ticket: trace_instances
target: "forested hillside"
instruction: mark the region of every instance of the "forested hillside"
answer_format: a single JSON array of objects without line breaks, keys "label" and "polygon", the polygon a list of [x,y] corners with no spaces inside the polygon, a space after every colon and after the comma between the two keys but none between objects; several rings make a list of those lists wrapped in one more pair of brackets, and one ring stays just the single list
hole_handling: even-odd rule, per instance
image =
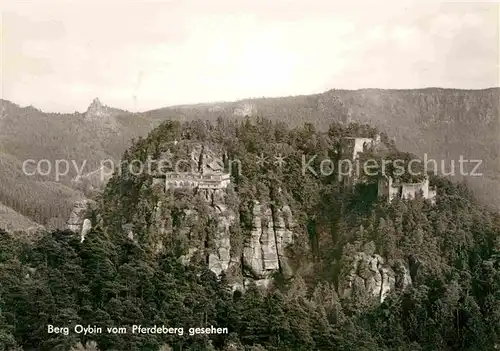
[{"label": "forested hillside", "polygon": [[[21,107],[1,99],[0,132],[0,202],[36,222],[50,227],[63,228],[74,202],[85,195],[73,187],[71,181],[77,174],[79,169],[84,174],[98,169],[104,160],[117,161],[134,137],[147,134],[152,127],[150,123],[123,111],[106,107],[97,100],[93,102],[85,113],[64,114],[52,113],[45,113],[33,107]],[[70,166],[66,175],[56,178],[55,167],[56,160],[67,160]],[[31,160],[26,170],[32,175],[24,174],[23,162],[27,160]],[[36,165],[41,160],[47,160],[42,162],[41,172],[36,172]],[[63,166],[60,171],[66,171]],[[51,168],[49,173],[48,162]]]},{"label": "forested hillside", "polygon": [[[352,189],[341,186],[336,176],[302,172],[302,156],[318,155],[310,165],[316,170],[324,159],[339,160],[338,146],[343,137],[376,134],[369,125],[331,123],[324,131],[310,123],[294,128],[262,118],[233,121],[221,118],[212,123],[197,121],[188,123],[166,122],[124,152],[123,161],[156,159],[169,150],[175,160],[192,156],[199,148],[223,155],[225,170],[232,159],[241,161],[241,172],[231,168],[231,186],[216,192],[184,189],[162,191],[150,173],[137,174],[125,167],[110,180],[91,218],[94,229],[83,240],[68,232],[53,231],[30,243],[15,235],[0,231],[0,347],[9,350],[69,350],[76,345],[95,342],[100,350],[289,350],[494,350],[500,342],[500,217],[476,201],[467,186],[432,176],[431,183],[437,187],[436,204],[418,196],[411,200],[377,198],[377,184],[362,182]],[[293,241],[281,255],[267,287],[257,286],[262,279],[250,273],[244,258],[254,236],[279,231],[291,230]],[[186,328],[183,335],[141,334],[47,334],[46,324],[72,327],[76,324],[103,326],[162,325]],[[210,264],[212,256],[220,252],[223,235],[228,235],[231,265],[217,276]],[[228,327],[228,335],[189,335],[188,327]],[[381,135],[385,154],[412,156],[397,149],[389,136]],[[273,163],[277,154],[285,157],[286,164]],[[232,217],[227,232],[218,225]],[[237,283],[239,278],[245,281],[243,289]],[[268,163],[255,162],[265,156]]]}]

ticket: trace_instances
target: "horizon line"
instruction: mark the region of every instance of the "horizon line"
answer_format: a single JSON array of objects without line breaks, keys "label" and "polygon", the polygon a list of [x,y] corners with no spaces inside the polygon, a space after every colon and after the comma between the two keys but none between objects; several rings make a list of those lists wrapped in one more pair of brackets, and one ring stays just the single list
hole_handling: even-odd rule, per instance
[{"label": "horizon line", "polygon": [[[311,96],[324,94],[336,91],[351,92],[371,90],[380,91],[411,91],[434,90],[476,91],[483,91],[495,89],[499,89],[500,85],[483,88],[456,88],[432,86],[428,87],[418,88],[359,88],[355,89],[337,88],[333,88],[320,92],[315,93],[291,95],[269,96],[248,97],[232,100],[225,100],[207,101],[169,105],[149,109],[140,111],[132,111],[114,106],[107,105],[101,102],[104,107],[120,110],[126,113],[137,114],[164,109],[183,108],[193,106],[234,103],[245,102],[250,100],[267,99],[292,98],[297,97]],[[15,105],[21,108],[33,108],[44,113],[63,114],[82,114],[86,112],[77,111],[69,112],[45,111],[31,104],[23,106],[20,105],[11,100],[0,97],[0,101],[5,101]],[[102,100],[98,97],[94,97],[89,104],[87,110],[94,100]]]}]

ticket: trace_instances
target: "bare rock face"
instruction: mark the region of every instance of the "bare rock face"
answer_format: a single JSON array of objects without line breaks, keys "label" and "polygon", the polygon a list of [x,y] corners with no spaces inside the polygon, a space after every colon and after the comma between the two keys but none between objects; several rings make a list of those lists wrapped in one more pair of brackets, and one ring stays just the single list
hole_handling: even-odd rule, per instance
[{"label": "bare rock face", "polygon": [[101,103],[99,99],[95,98],[89,106],[87,110],[84,115],[86,121],[94,123],[101,128],[109,129],[114,131],[118,129],[119,125],[115,117],[120,114],[126,113],[126,111],[121,110],[109,107]]},{"label": "bare rock face", "polygon": [[208,263],[209,269],[219,276],[223,272],[227,271],[231,262],[231,250],[230,227],[234,224],[235,216],[233,212],[228,212],[224,205],[220,204],[214,208],[216,208],[216,213],[219,214],[217,226],[217,232],[213,240],[215,249],[214,252],[210,253],[208,257]]},{"label": "bare rock face", "polygon": [[[180,214],[163,205],[172,202],[173,190],[162,186],[158,182],[157,187],[161,200],[157,203],[153,212],[153,224],[151,233],[159,243],[167,238],[171,241],[180,240],[184,253],[180,259],[185,265],[201,258],[218,277],[224,272],[234,289],[246,288],[251,283],[264,287],[268,286],[272,281],[272,275],[278,271],[286,277],[290,277],[292,272],[288,263],[286,248],[293,243],[293,232],[295,225],[290,207],[255,202],[253,208],[253,225],[250,232],[243,233],[234,201],[238,201],[236,195],[232,194],[231,206],[227,200],[233,187],[215,189],[189,188],[184,189],[197,199],[196,204],[182,210]],[[187,150],[188,157],[197,172],[224,172],[225,151],[216,145],[205,144],[182,141],[175,145],[182,150]],[[204,229],[203,226],[210,226],[209,230]],[[168,145],[171,149],[175,146]]]},{"label": "bare rock face", "polygon": [[31,235],[36,233],[45,229],[42,225],[37,224],[30,219],[22,215],[10,208],[0,203],[0,229],[12,232],[18,231],[22,231]]},{"label": "bare rock face", "polygon": [[88,213],[89,208],[93,203],[93,201],[86,199],[82,199],[75,202],[67,223],[67,228],[73,232],[81,235],[83,227],[84,222]]},{"label": "bare rock face", "polygon": [[394,271],[391,269],[386,267],[382,267],[381,270],[382,283],[381,285],[380,292],[379,297],[380,295],[380,302],[383,302],[389,292],[395,288],[395,281],[396,279]]},{"label": "bare rock face", "polygon": [[200,230],[199,225],[202,215],[196,208],[188,208],[183,210],[182,220],[178,221],[175,228],[172,211],[164,207],[162,201],[157,202],[154,212],[154,221],[153,232],[156,233],[159,241],[157,246],[160,245],[162,240],[176,238],[184,238],[187,242],[187,250],[185,254],[180,257],[182,264],[188,264],[196,257],[202,257],[210,269],[218,276],[239,263],[234,257],[231,257],[231,228],[237,225],[235,213],[229,208],[225,202],[225,190],[221,189],[205,189],[198,190],[197,194],[208,206],[203,216],[208,217],[215,225],[208,236],[200,236]]},{"label": "bare rock face", "polygon": [[184,265],[188,265],[193,257],[196,253],[199,250],[196,248],[189,248],[188,252],[180,257],[181,261]]},{"label": "bare rock face", "polygon": [[83,191],[88,197],[90,194],[94,194],[103,190],[108,182],[112,178],[113,170],[103,165],[103,166],[91,172],[84,174],[78,175],[72,179],[71,183],[73,188]]},{"label": "bare rock face", "polygon": [[233,114],[236,116],[244,117],[245,116],[250,116],[254,115],[257,111],[256,106],[253,104],[247,102],[240,105],[233,110]]},{"label": "bare rock face", "polygon": [[262,252],[260,238],[262,234],[262,226],[261,209],[260,205],[257,201],[254,206],[253,213],[253,223],[252,230],[245,244],[243,252],[243,264],[250,274],[257,278],[261,278],[264,276],[263,259],[263,254]]},{"label": "bare rock face", "polygon": [[253,210],[253,228],[248,236],[240,238],[241,242],[235,242],[231,232],[239,226],[236,214],[228,206],[225,202],[225,190],[217,189],[204,190],[198,194],[208,204],[210,219],[214,221],[215,225],[209,236],[201,240],[196,235],[194,229],[200,221],[200,214],[197,210],[190,208],[183,211],[182,225],[173,228],[170,211],[162,208],[161,201],[156,205],[154,233],[160,233],[159,237],[185,237],[189,244],[186,253],[180,257],[182,264],[189,264],[196,257],[202,257],[207,263],[209,268],[218,276],[224,273],[229,277],[234,289],[244,289],[254,282],[257,286],[266,287],[271,283],[273,273],[280,272],[288,278],[292,273],[288,265],[286,247],[293,243],[293,223],[291,210],[287,205],[275,210],[271,205],[262,205],[255,203]]},{"label": "bare rock face", "polygon": [[91,219],[85,219],[82,225],[82,230],[80,236],[81,234],[81,241],[82,243],[85,239],[86,235],[90,232],[92,228],[92,224],[90,220]]},{"label": "bare rock face", "polygon": [[407,287],[411,284],[411,279],[408,271],[401,263],[396,271],[391,267],[385,263],[385,260],[381,256],[376,254],[371,255],[361,252],[355,256],[351,266],[346,267],[343,274],[341,274],[339,281],[339,292],[342,297],[347,297],[351,296],[353,292],[361,290],[377,298],[382,302],[387,297],[388,293],[397,288],[403,289]]},{"label": "bare rock face", "polygon": [[208,145],[194,144],[190,153],[191,160],[195,165],[199,165],[200,167],[199,171],[210,172],[222,172],[224,169],[224,165],[222,155],[224,152],[215,145]]},{"label": "bare rock face", "polygon": [[256,279],[264,279],[268,278],[274,273],[280,270],[287,276],[291,273],[287,264],[286,247],[292,243],[293,239],[291,221],[286,225],[284,212],[292,214],[288,206],[278,209],[273,212],[273,208],[269,205],[265,206],[255,201],[253,212],[253,226],[251,232],[244,245],[243,254],[243,264],[250,276]]}]

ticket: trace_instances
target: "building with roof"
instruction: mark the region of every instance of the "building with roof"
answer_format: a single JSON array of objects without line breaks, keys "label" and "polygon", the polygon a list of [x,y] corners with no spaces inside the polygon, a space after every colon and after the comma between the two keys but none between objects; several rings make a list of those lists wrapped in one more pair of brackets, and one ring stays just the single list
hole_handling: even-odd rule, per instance
[{"label": "building with roof", "polygon": [[165,184],[165,189],[189,188],[208,189],[222,189],[227,188],[231,181],[229,173],[215,172],[168,172],[161,176],[156,176],[153,182],[154,184],[158,184],[164,180]]}]

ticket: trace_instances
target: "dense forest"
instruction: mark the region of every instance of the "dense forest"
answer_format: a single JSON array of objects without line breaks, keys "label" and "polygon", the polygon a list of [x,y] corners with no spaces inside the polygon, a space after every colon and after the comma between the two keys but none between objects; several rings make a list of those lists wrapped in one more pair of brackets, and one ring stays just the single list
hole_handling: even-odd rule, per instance
[{"label": "dense forest", "polygon": [[[99,197],[91,215],[93,229],[83,240],[69,231],[44,232],[34,239],[0,231],[0,350],[358,350],[492,350],[500,347],[500,216],[478,203],[466,185],[435,176],[430,181],[438,190],[435,204],[419,196],[412,200],[396,199],[391,202],[377,196],[376,184],[366,177],[353,188],[342,186],[335,174],[325,176],[301,171],[302,155],[317,156],[310,166],[317,170],[325,159],[337,160],[343,156],[337,151],[342,138],[350,136],[371,136],[378,132],[368,125],[331,123],[325,132],[310,123],[295,127],[261,118],[221,119],[215,121],[165,122],[144,138],[138,138],[122,157],[125,163],[160,156],[166,145],[172,148],[175,157],[184,158],[184,145],[201,144],[223,152],[226,164],[235,158],[241,162],[241,170],[231,169],[231,186],[223,192],[228,209],[237,214],[231,233],[231,253],[238,257],[252,229],[252,207],[256,200],[275,209],[285,203],[291,208],[295,222],[293,243],[288,250],[291,275],[281,267],[266,290],[252,282],[242,291],[232,289],[233,279],[242,272],[227,271],[218,276],[209,268],[203,255],[187,264],[180,258],[200,241],[204,250],[210,251],[217,228],[206,202],[195,190],[179,190],[157,194],[151,174],[133,174],[128,167],[115,174]],[[352,273],[353,263],[361,257],[375,257],[386,266],[407,270],[407,282],[396,281],[386,297],[374,296],[366,285],[355,283],[368,276],[369,268],[359,264]],[[109,327],[162,325],[185,328],[183,335],[153,334],[74,333],[74,325]],[[162,237],[155,217],[155,206],[159,201],[172,219],[171,231]],[[389,136],[382,135],[382,154],[407,159],[415,156],[398,150]],[[228,328],[228,334],[188,334],[189,327]],[[286,158],[283,167],[270,162],[264,167],[255,162],[257,156],[272,158],[278,153]],[[70,327],[70,333],[47,333],[47,325]],[[189,224],[185,214],[194,209],[198,214],[197,221]],[[347,277],[356,276],[348,295],[345,288]]]}]

